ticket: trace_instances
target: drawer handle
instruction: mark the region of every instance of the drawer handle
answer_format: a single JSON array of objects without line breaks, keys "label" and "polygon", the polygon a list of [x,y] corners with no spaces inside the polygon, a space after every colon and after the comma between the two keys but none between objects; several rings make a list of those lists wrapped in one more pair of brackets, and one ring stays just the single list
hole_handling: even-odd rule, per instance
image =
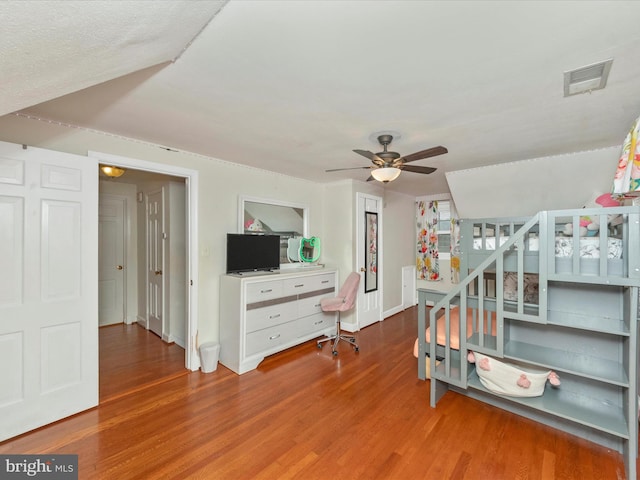
[{"label": "drawer handle", "polygon": [[313,306],[315,307],[319,307],[322,305],[319,303],[315,305]]},{"label": "drawer handle", "polygon": [[273,319],[278,318],[282,315],[281,314],[277,314],[275,315],[271,315],[270,314],[269,319]]},{"label": "drawer handle", "polygon": [[302,287],[305,285],[303,284],[298,284],[293,287],[296,288]]},{"label": "drawer handle", "polygon": [[314,325],[319,325],[325,322],[322,320],[321,320],[319,321],[314,322]]},{"label": "drawer handle", "polygon": [[269,289],[265,290],[261,290],[261,293],[268,293],[272,292],[272,289]]},{"label": "drawer handle", "polygon": [[325,280],[320,282],[323,284],[328,283],[329,283],[329,280]]},{"label": "drawer handle", "polygon": [[269,337],[269,340],[273,340],[279,338],[280,336],[280,334],[275,334],[277,335],[273,335]]}]

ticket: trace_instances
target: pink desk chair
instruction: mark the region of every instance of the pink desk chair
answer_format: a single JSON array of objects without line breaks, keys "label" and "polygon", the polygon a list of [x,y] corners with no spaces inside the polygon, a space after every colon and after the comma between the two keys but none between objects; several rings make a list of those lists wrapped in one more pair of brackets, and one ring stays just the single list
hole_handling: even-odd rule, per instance
[{"label": "pink desk chair", "polygon": [[338,312],[338,317],[336,323],[336,333],[328,337],[317,342],[317,347],[322,349],[322,343],[328,341],[333,341],[332,350],[333,356],[338,354],[336,349],[338,342],[341,340],[347,341],[354,349],[357,353],[359,349],[354,336],[341,334],[340,318],[340,314],[353,308],[357,297],[358,290],[360,279],[360,275],[356,272],[351,272],[340,289],[336,297],[325,298],[321,299],[321,309],[325,312]]}]

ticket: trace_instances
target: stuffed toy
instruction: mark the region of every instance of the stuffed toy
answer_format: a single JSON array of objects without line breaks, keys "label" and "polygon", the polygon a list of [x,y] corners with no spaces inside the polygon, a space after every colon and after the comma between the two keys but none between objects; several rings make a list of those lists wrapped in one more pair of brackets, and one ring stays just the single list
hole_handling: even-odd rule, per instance
[{"label": "stuffed toy", "polygon": [[[581,216],[579,225],[580,229],[579,235],[582,237],[587,236],[595,236],[599,232],[600,226],[600,215],[595,215],[593,216]],[[594,199],[589,201],[583,208],[606,207],[616,207],[620,206],[620,202],[613,198],[611,194],[607,193],[598,196]],[[618,225],[622,220],[621,215],[608,215],[607,220],[609,225]],[[567,236],[573,236],[573,223],[567,223],[564,228],[563,234]]]},{"label": "stuffed toy", "polygon": [[264,228],[262,223],[259,219],[255,219],[251,224],[246,227],[247,230],[253,232],[260,232],[264,231]]}]

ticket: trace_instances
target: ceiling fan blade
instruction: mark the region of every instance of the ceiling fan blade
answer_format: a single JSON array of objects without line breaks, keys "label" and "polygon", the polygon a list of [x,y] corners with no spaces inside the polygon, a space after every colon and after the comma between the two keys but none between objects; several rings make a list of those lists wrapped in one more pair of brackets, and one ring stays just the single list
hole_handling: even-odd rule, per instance
[{"label": "ceiling fan blade", "polygon": [[370,175],[366,180],[366,182],[369,182],[375,180],[373,176]]},{"label": "ceiling fan blade", "polygon": [[398,168],[409,172],[425,174],[430,174],[437,170],[436,168],[430,167],[418,166],[404,165],[400,165]]},{"label": "ceiling fan blade", "polygon": [[379,157],[375,154],[369,151],[368,151],[356,149],[352,151],[356,153],[357,153],[369,159],[377,165],[385,164],[384,163],[384,161]]},{"label": "ceiling fan blade", "polygon": [[330,169],[324,171],[326,172],[331,172],[349,170],[366,169],[370,169],[373,167],[367,166],[363,167],[354,167],[346,168]]},{"label": "ceiling fan blade", "polygon": [[401,162],[406,163],[418,160],[436,156],[448,153],[448,149],[442,146],[437,146],[408,155],[407,155],[396,160],[394,163]]}]

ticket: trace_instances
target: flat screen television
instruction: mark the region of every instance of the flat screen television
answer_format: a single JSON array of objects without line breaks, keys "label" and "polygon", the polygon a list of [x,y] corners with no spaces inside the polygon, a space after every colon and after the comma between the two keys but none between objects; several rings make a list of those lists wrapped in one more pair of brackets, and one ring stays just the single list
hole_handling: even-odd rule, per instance
[{"label": "flat screen television", "polygon": [[248,234],[239,234],[227,233],[226,269],[228,274],[233,273],[255,272],[262,271],[271,271],[280,269],[280,237],[276,235]]}]

